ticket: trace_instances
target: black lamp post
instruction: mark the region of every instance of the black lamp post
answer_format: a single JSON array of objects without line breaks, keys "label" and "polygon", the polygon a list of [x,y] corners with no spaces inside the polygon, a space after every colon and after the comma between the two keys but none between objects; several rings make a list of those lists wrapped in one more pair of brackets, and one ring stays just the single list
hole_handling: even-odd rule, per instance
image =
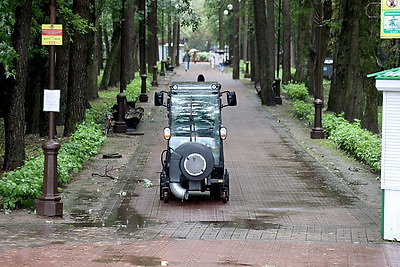
[{"label": "black lamp post", "polygon": [[123,93],[126,88],[125,69],[125,37],[126,33],[125,18],[125,4],[126,0],[122,0],[122,8],[121,31],[121,50],[120,73],[120,92],[117,96],[118,110],[118,116],[117,120],[114,124],[114,132],[119,133],[126,133],[127,127],[125,120],[125,111],[126,95]]},{"label": "black lamp post", "polygon": [[[36,209],[36,214],[43,216],[62,216],[63,212],[63,203],[61,202],[61,198],[58,193],[57,157],[60,146],[58,142],[54,140],[55,134],[55,113],[51,111],[49,114],[49,128],[48,139],[42,146],[45,158],[44,163],[43,194],[39,198]],[[50,45],[49,80],[49,90],[55,90],[55,49],[54,45]],[[56,0],[50,0],[50,24],[56,24]]]},{"label": "black lamp post", "polygon": [[316,87],[314,99],[315,112],[314,117],[314,124],[311,133],[311,139],[322,139],[325,137],[324,132],[322,125],[322,114],[323,102],[322,79],[322,41],[323,19],[323,4],[321,1],[319,15],[314,21],[318,26],[317,53],[317,60],[316,83]]}]

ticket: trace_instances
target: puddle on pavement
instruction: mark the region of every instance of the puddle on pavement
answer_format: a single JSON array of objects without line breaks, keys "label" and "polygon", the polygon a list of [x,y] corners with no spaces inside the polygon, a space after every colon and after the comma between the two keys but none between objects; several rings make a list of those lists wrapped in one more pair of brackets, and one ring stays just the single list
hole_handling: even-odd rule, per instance
[{"label": "puddle on pavement", "polygon": [[242,219],[238,218],[240,219],[235,219],[230,221],[218,222],[202,222],[206,224],[210,223],[214,227],[221,228],[223,227],[236,228],[254,230],[259,230],[278,229],[282,225],[280,224],[271,223],[265,220],[261,219]]},{"label": "puddle on pavement", "polygon": [[280,226],[280,224],[269,223],[269,222],[263,220],[251,219],[241,219],[243,220],[230,221],[226,224],[228,227],[246,229],[255,230],[259,230],[278,229]]},{"label": "puddle on pavement", "polygon": [[114,255],[105,255],[104,257],[97,259],[93,260],[94,262],[106,264],[120,262],[122,262],[135,265],[136,266],[161,266],[161,259],[157,257],[148,257],[144,256],[126,255],[122,256]]},{"label": "puddle on pavement", "polygon": [[95,217],[90,214],[90,210],[80,209],[75,209],[70,212],[70,216],[75,219],[75,223],[69,224],[75,227],[114,227],[128,230],[129,231],[133,231],[153,225],[157,224],[151,221],[147,218],[139,214],[129,205],[131,198],[136,197],[133,195],[127,194],[118,209],[114,209],[105,221],[100,221]]}]

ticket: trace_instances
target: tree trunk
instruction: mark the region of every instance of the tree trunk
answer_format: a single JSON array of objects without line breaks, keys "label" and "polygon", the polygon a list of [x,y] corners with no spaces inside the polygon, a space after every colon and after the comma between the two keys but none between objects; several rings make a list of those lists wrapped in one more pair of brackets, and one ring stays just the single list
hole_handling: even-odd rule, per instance
[{"label": "tree trunk", "polygon": [[8,87],[8,91],[6,96],[7,102],[6,108],[7,110],[4,122],[5,132],[5,149],[3,170],[12,170],[22,165],[25,158],[25,95],[28,77],[28,55],[30,32],[32,13],[32,0],[24,0],[16,9],[16,21],[14,26],[14,30],[12,34],[12,44],[19,57],[14,63],[16,74],[12,87]]},{"label": "tree trunk", "polygon": [[109,78],[108,88],[109,87],[117,87],[120,81],[121,72],[120,74],[121,68],[121,41],[122,39],[120,38],[118,47],[116,47],[115,55],[116,55],[113,61],[111,72]]},{"label": "tree trunk", "polygon": [[363,0],[362,3],[352,0],[348,0],[344,2],[343,10],[344,10],[342,27],[339,39],[337,53],[335,59],[335,70],[332,79],[331,88],[328,105],[328,110],[338,113],[344,112],[346,120],[352,121],[355,119],[362,119],[362,125],[374,132],[377,132],[377,109],[376,105],[377,95],[373,80],[365,78],[367,74],[375,72],[380,69],[375,58],[379,40],[378,31],[378,27],[373,20],[369,20],[364,13],[363,8],[368,2]]},{"label": "tree trunk", "polygon": [[139,21],[139,42],[140,70],[140,74],[146,74],[146,24],[146,20],[145,16],[146,12],[146,1],[144,0],[139,0],[139,5],[138,10],[140,14],[143,14]]},{"label": "tree trunk", "polygon": [[232,77],[234,79],[238,79],[240,78],[239,65],[240,60],[239,55],[239,42],[240,44],[239,35],[239,6],[240,4],[238,0],[235,0],[233,4],[233,18],[232,47],[233,56],[232,59],[232,66],[233,70]]},{"label": "tree trunk", "polygon": [[95,9],[95,0],[90,0],[92,8],[94,7],[91,11],[89,17],[90,18],[89,22],[96,26],[97,31],[88,31],[88,53],[87,51],[88,60],[86,73],[87,73],[85,96],[87,100],[92,100],[98,98],[98,78],[97,80],[98,72],[98,64],[99,60],[98,58],[99,54],[98,52],[99,46],[97,42],[98,40],[98,36],[100,33],[100,29],[99,24],[96,18]]},{"label": "tree trunk", "polygon": [[125,18],[125,28],[126,38],[125,55],[126,53],[125,60],[126,66],[125,73],[125,77],[128,85],[134,78],[135,76],[135,70],[137,65],[135,61],[137,51],[137,47],[135,41],[136,36],[135,27],[135,0],[128,0],[127,3],[128,3]]},{"label": "tree trunk", "polygon": [[106,65],[104,70],[102,79],[99,90],[107,90],[109,86],[110,82],[111,73],[116,61],[118,59],[120,43],[120,27],[119,29],[114,31],[112,39],[112,46],[111,50],[107,59]]},{"label": "tree trunk", "polygon": [[[87,53],[88,51],[88,34],[84,34],[76,31],[71,46],[70,64],[68,93],[67,96],[67,113],[64,131],[64,136],[69,136],[74,132],[76,124],[77,124],[83,121],[85,117],[85,109],[87,100],[85,98],[86,70],[88,59]],[[84,19],[89,20],[90,12],[91,8],[89,0],[74,0],[73,5],[73,13],[78,14]]]},{"label": "tree trunk", "polygon": [[267,28],[267,41],[266,43],[268,51],[267,64],[268,62],[267,68],[268,80],[269,92],[271,98],[272,96],[271,104],[275,105],[275,93],[272,84],[275,80],[275,27],[274,29],[275,21],[275,13],[274,15],[275,10],[274,1],[267,1],[267,24],[266,26],[262,24],[260,26],[268,27]]},{"label": "tree trunk", "polygon": [[148,18],[147,17],[148,27],[148,49],[149,53],[147,53],[148,72],[151,73],[153,72],[153,66],[156,65],[157,61],[158,51],[158,39],[157,34],[158,30],[157,19],[157,0],[150,0]]},{"label": "tree trunk", "polygon": [[47,88],[48,84],[48,66],[49,58],[41,53],[32,53],[31,58],[29,61],[29,76],[25,99],[25,104],[26,110],[25,114],[26,120],[26,134],[39,134],[44,137],[47,133],[47,130],[45,133],[41,132],[41,124],[45,124],[47,127],[47,122],[45,123],[41,122],[42,111],[43,103],[43,88]]},{"label": "tree trunk", "polygon": [[291,64],[290,66],[291,60],[291,24],[290,5],[290,1],[288,0],[283,0],[282,4],[283,20],[283,51],[282,74],[282,84],[286,84],[285,85],[289,83],[291,79]]},{"label": "tree trunk", "polygon": [[[68,36],[67,31],[63,30],[63,46],[56,46],[56,70],[55,68],[56,76],[56,88],[61,90],[60,103],[60,113],[57,114],[57,125],[64,125],[65,123],[67,105],[68,85],[68,81],[70,65],[70,47],[71,43],[70,40],[70,36]],[[63,24],[67,23],[61,15],[59,22]]]},{"label": "tree trunk", "polygon": [[301,10],[298,21],[298,34],[297,51],[296,72],[294,77],[294,81],[298,83],[306,83],[309,72],[308,66],[310,60],[309,56],[312,48],[313,32],[313,19],[314,13],[311,0],[303,0],[300,4],[299,10]]},{"label": "tree trunk", "polygon": [[256,44],[257,47],[256,52],[258,62],[257,63],[258,72],[260,85],[261,85],[261,96],[262,104],[269,105],[275,105],[274,92],[272,86],[272,77],[270,77],[270,69],[271,65],[269,62],[269,54],[267,26],[267,22],[265,6],[265,0],[254,0],[253,4],[254,12]]}]

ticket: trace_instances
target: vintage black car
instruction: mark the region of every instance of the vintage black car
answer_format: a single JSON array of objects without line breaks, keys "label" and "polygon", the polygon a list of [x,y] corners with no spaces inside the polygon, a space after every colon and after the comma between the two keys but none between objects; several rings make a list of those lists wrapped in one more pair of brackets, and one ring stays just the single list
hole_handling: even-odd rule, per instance
[{"label": "vintage black car", "polygon": [[[235,92],[225,91],[221,93],[221,85],[216,82],[175,82],[170,84],[168,92],[164,91],[155,92],[155,106],[166,106],[168,111],[169,125],[164,130],[164,138],[168,140],[167,149],[161,154],[162,168],[160,176],[160,199],[167,203],[172,196],[182,200],[188,199],[190,191],[210,191],[211,198],[220,199],[225,203],[229,200],[229,174],[224,164],[223,141],[227,135],[227,129],[222,126],[221,115],[221,108],[228,106],[235,106],[237,102]],[[227,95],[226,102],[220,97]]]}]

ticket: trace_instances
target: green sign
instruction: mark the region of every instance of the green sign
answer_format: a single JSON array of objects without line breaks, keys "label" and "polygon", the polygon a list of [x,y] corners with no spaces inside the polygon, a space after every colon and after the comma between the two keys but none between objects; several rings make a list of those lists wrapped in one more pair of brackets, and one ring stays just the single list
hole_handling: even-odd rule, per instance
[{"label": "green sign", "polygon": [[381,38],[400,38],[400,7],[399,0],[381,0]]},{"label": "green sign", "polygon": [[383,32],[386,33],[400,33],[400,11],[394,11],[390,12],[383,12],[383,21],[384,25]]}]

